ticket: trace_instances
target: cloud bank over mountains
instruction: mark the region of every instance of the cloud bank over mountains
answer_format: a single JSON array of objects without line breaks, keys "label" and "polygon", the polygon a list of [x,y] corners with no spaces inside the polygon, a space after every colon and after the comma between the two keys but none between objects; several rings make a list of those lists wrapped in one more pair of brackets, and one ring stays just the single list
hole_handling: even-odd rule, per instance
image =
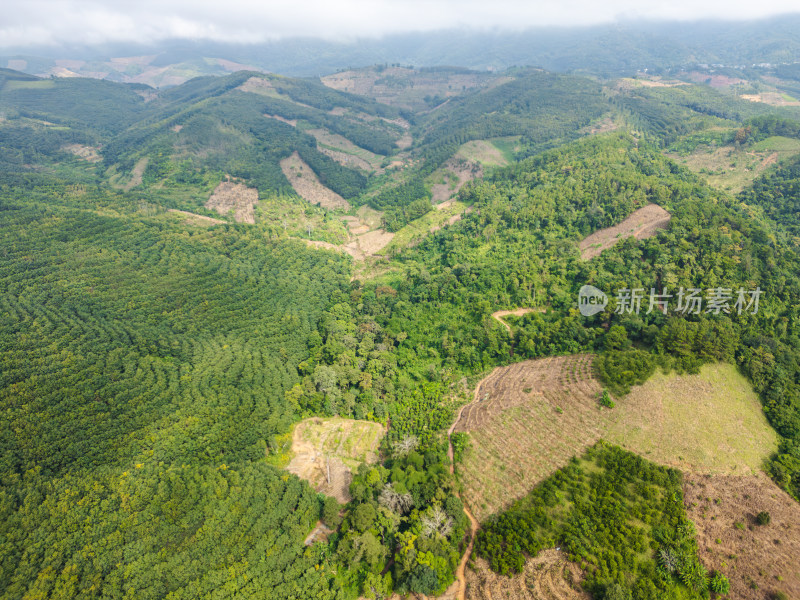
[{"label": "cloud bank over mountains", "polygon": [[799,11],[796,0],[764,0],[760,2],[675,0],[642,3],[638,0],[538,0],[533,2],[468,0],[300,0],[293,2],[230,0],[218,2],[179,0],[123,0],[113,3],[95,0],[30,0],[4,12],[0,20],[0,47],[20,47],[65,44],[100,44],[120,42],[150,43],[168,39],[185,39],[240,43],[255,43],[288,37],[305,36],[341,41],[398,33],[455,28],[519,30],[539,26],[582,26],[637,19],[683,21],[706,19],[746,20]]}]

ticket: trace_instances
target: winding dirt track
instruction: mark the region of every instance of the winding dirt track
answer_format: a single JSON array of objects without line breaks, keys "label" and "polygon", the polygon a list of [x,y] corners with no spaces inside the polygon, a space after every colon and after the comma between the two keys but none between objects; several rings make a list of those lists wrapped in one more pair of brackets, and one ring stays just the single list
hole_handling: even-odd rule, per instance
[{"label": "winding dirt track", "polygon": [[513,337],[513,333],[511,328],[503,319],[503,317],[510,316],[521,316],[533,312],[542,311],[542,309],[536,308],[519,308],[514,310],[503,310],[494,312],[491,316],[505,327],[510,335]]},{"label": "winding dirt track", "polygon": [[[463,556],[456,571],[456,581],[458,585],[458,590],[456,596],[457,600],[465,600],[466,586],[465,569],[473,548],[476,535],[479,526],[477,521],[464,503],[464,512],[467,516],[470,522],[470,540]],[[471,402],[462,406],[452,424],[448,430],[448,455],[450,459],[450,472],[454,475],[454,454],[452,442],[450,438],[455,428],[461,417],[463,411]],[[473,398],[473,403],[477,398],[480,386],[478,385],[475,390]]]}]

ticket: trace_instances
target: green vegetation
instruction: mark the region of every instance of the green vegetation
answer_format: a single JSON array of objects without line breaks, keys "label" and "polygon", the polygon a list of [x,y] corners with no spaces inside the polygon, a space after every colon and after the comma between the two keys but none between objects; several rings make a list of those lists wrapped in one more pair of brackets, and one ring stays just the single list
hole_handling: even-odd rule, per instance
[{"label": "green vegetation", "polygon": [[650,353],[635,349],[623,351],[610,351],[598,357],[595,364],[599,378],[618,395],[624,395],[630,391],[631,386],[643,384],[655,371],[655,365]]},{"label": "green vegetation", "polygon": [[[198,78],[156,94],[149,88],[79,80],[42,80],[0,70],[3,147],[0,151],[0,463],[0,595],[8,598],[63,596],[381,598],[392,592],[438,594],[453,581],[468,525],[448,461],[446,433],[465,379],[520,359],[594,351],[610,420],[626,412],[626,392],[648,380],[657,384],[670,373],[700,373],[720,362],[748,377],[781,441],[768,470],[785,490],[800,498],[800,368],[797,161],[767,172],[737,198],[713,189],[660,153],[673,140],[679,153],[707,144],[776,147],[778,136],[796,136],[791,119],[763,117],[764,108],[700,86],[617,89],[578,77],[514,68],[505,83],[461,94],[427,114],[409,114],[415,146],[400,154],[397,109],[306,81],[244,72],[221,78]],[[588,586],[594,597],[693,598],[727,589],[724,574],[708,575],[697,561],[694,534],[682,510],[679,473],[602,444],[558,473],[487,525],[476,546],[497,571],[519,571],[525,555],[559,542],[588,572]],[[349,489],[353,500],[342,508],[277,466],[283,463],[291,424],[308,416],[349,417],[387,424],[379,464],[359,466]],[[310,249],[289,235],[340,243],[349,235],[334,214],[299,201],[280,170],[280,161],[296,151],[325,185],[361,207],[382,210],[385,228],[399,233],[378,279],[359,282],[346,255]],[[505,159],[526,157],[462,188],[456,207],[462,219],[425,237],[420,233],[457,213],[433,214],[425,179],[469,141],[496,139]],[[744,288],[763,290],[759,312],[690,313],[654,310],[618,311],[617,289]],[[199,227],[163,214],[170,207],[208,215],[203,200],[226,173],[260,189],[257,224]],[[646,240],[628,238],[591,260],[581,260],[577,243],[593,231],[614,225],[650,202],[671,212],[670,228]],[[369,176],[332,161],[306,131],[323,128],[402,166]],[[578,288],[588,283],[610,293],[606,311],[585,319],[575,308]],[[608,114],[637,129],[573,140],[581,128]],[[336,530],[326,541],[304,549],[303,542],[318,518]],[[101,149],[102,164],[64,154],[71,143]],[[508,321],[512,335],[491,314],[510,307],[542,308]],[[145,160],[141,184],[131,193],[112,190]],[[453,434],[454,459],[461,460],[469,438]]]},{"label": "green vegetation", "polygon": [[137,199],[34,176],[4,178],[0,184],[0,211],[3,260],[0,302],[0,400],[2,404],[2,536],[4,540],[0,596],[15,597],[61,593],[83,598],[102,588],[108,595],[199,598],[221,587],[234,586],[238,595],[290,597],[298,587],[331,598],[333,570],[316,571],[326,561],[319,552],[303,553],[302,541],[321,512],[318,498],[308,486],[266,465],[264,458],[297,415],[282,394],[298,380],[296,367],[308,354],[305,342],[329,298],[346,286],[346,261],[308,250],[298,243],[271,243],[241,227],[185,231],[177,226],[139,216]]},{"label": "green vegetation", "polygon": [[515,77],[510,82],[472,94],[452,99],[448,104],[448,110],[433,111],[421,125],[423,155],[428,161],[426,168],[431,173],[456,152],[461,145],[468,141],[522,135],[521,143],[529,155],[574,137],[576,131],[608,110],[608,105],[599,86],[591,81],[580,77],[557,75],[533,69],[519,69],[510,73]]},{"label": "green vegetation", "polygon": [[603,390],[600,398],[600,402],[601,406],[608,408],[614,408],[616,403],[612,400],[608,390]]},{"label": "green vegetation", "polygon": [[703,365],[697,374],[682,374],[657,372],[628,395],[617,399],[616,408],[609,414],[610,422],[603,434],[604,439],[637,453],[659,464],[666,464],[696,472],[742,475],[759,472],[778,448],[778,437],[765,418],[760,402],[750,383],[733,364],[719,362]]},{"label": "green vegetation", "polygon": [[656,466],[631,453],[600,443],[535,488],[527,497],[515,503],[505,512],[489,520],[479,532],[476,547],[478,554],[488,560],[493,569],[502,573],[521,572],[526,556],[534,556],[542,549],[558,545],[586,571],[586,587],[597,597],[607,597],[612,589],[617,594],[631,589],[636,599],[702,598],[710,583],[697,555],[693,524],[686,519],[683,511],[680,472]]},{"label": "green vegetation", "polygon": [[768,216],[784,227],[787,232],[793,236],[795,247],[800,236],[800,223],[797,216],[800,211],[800,157],[792,161],[776,170],[767,173],[755,181],[751,189],[742,193],[741,197],[743,202],[761,207]]}]

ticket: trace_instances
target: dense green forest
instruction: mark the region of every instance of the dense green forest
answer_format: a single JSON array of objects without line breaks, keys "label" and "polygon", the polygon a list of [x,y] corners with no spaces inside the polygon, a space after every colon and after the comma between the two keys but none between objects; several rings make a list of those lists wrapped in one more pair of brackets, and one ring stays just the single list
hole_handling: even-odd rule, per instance
[{"label": "dense green forest", "polygon": [[240,597],[302,597],[311,592],[330,596],[332,572],[321,555],[304,550],[301,542],[321,512],[314,490],[267,464],[278,434],[284,433],[298,413],[282,394],[298,380],[297,365],[309,355],[305,341],[332,296],[345,290],[347,266],[343,259],[305,249],[296,243],[271,243],[240,228],[189,231],[140,218],[135,199],[35,176],[5,176],[0,183],[3,265],[0,301],[2,434],[2,572],[0,594],[4,597],[87,597],[99,593],[109,597],[203,597],[211,593]]},{"label": "dense green forest", "polygon": [[521,572],[526,556],[534,556],[541,550],[561,543],[569,557],[588,571],[586,587],[599,597],[612,597],[614,588],[630,589],[636,599],[705,598],[709,585],[706,571],[697,557],[694,524],[685,517],[682,502],[681,474],[677,471],[653,465],[638,456],[601,442],[535,488],[533,492],[497,517],[488,521],[480,531],[476,547],[478,554],[490,561],[491,567],[501,573]]},{"label": "dense green forest", "polygon": [[[784,227],[748,205],[701,184],[697,178],[626,134],[613,134],[578,142],[518,163],[463,191],[462,198],[477,209],[458,224],[429,238],[396,258],[407,267],[402,278],[391,281],[398,294],[382,296],[387,328],[408,334],[398,351],[427,348],[418,373],[480,372],[509,360],[513,345],[506,331],[488,318],[493,309],[513,306],[543,306],[547,311],[521,317],[513,350],[515,357],[535,357],[607,348],[608,326],[623,326],[625,339],[614,344],[607,366],[607,383],[623,390],[638,379],[636,372],[651,373],[653,360],[665,367],[694,371],[705,361],[726,360],[740,364],[762,396],[768,418],[784,439],[781,452],[771,464],[773,475],[794,497],[800,497],[798,442],[800,429],[800,347],[796,299],[800,293],[800,259],[794,239],[782,234]],[[635,288],[677,291],[681,288],[763,290],[759,313],[684,314],[680,313],[616,314],[615,290]],[[643,242],[628,238],[589,263],[579,258],[577,242],[590,232],[614,224],[648,202],[659,204],[673,213],[669,230]],[[613,299],[608,312],[586,319],[574,310],[578,288],[587,283],[609,292]],[[757,182],[755,190],[775,176],[791,190],[793,167],[785,167]],[[779,213],[782,221],[797,222],[790,204]],[[639,358],[643,348],[649,350],[653,358]],[[773,202],[768,211],[781,210]]]},{"label": "dense green forest", "polygon": [[[661,153],[666,144],[690,145],[702,135],[745,147],[771,136],[799,137],[792,110],[775,111],[705,87],[629,88],[529,69],[512,69],[503,83],[462,94],[426,113],[411,114],[310,81],[245,73],[197,79],[158,93],[144,86],[34,78],[0,71],[0,134],[0,422],[0,598],[163,597],[385,598],[392,592],[438,595],[453,582],[468,528],[456,476],[451,474],[446,431],[471,384],[492,368],[521,359],[597,351],[597,376],[618,396],[660,369],[695,373],[705,361],[735,362],[750,379],[782,444],[766,468],[778,484],[800,500],[800,296],[796,159],[767,170],[737,197],[712,188]],[[485,523],[475,548],[500,573],[519,571],[526,556],[558,543],[584,568],[592,597],[701,598],[714,578],[697,561],[695,535],[682,507],[680,474],[602,444],[549,478],[522,500]],[[386,228],[395,231],[433,210],[426,178],[468,141],[520,135],[516,161],[466,185],[457,196],[470,213],[360,271],[345,254],[307,247],[276,224],[193,226],[168,217],[166,208],[185,208],[227,173],[257,187],[261,195],[300,204],[278,163],[296,151],[325,185],[358,205],[379,209]],[[284,470],[289,429],[299,418],[318,415],[353,417],[387,424],[379,462],[355,470],[346,507],[315,493],[308,484]],[[664,290],[731,288],[763,291],[758,313],[617,313],[616,291],[625,288]],[[343,166],[321,151],[308,129],[323,128],[387,159],[399,153],[400,115],[412,122],[408,168],[371,175]],[[669,228],[646,240],[626,239],[590,261],[581,259],[578,244],[588,234],[617,223],[651,202],[671,212]],[[587,319],[576,310],[577,291],[586,283],[608,291],[608,310]],[[126,193],[110,185],[113,174],[127,173],[144,157],[143,183]],[[100,162],[87,164],[65,154],[64,144],[97,146]],[[517,306],[543,309],[510,320],[513,336],[490,314]],[[303,546],[318,519],[334,530],[326,542]],[[592,123],[612,118],[619,131],[588,136]],[[61,103],[63,93],[84,100]]]},{"label": "dense green forest", "polygon": [[453,154],[461,144],[471,140],[521,135],[529,153],[537,152],[577,136],[577,131],[609,109],[600,86],[590,80],[578,77],[557,75],[534,69],[510,70],[514,79],[506,83],[452,100],[446,110],[437,110],[427,115],[420,127],[420,136],[425,147],[424,154],[428,161],[427,168],[432,171]]}]

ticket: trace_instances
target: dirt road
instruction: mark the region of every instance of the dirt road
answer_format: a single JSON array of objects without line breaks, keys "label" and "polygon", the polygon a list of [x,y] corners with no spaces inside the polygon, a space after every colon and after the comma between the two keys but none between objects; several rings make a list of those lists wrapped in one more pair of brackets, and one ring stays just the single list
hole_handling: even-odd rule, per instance
[{"label": "dirt road", "polygon": [[505,327],[511,336],[513,337],[513,333],[511,328],[503,319],[503,317],[510,316],[521,316],[533,312],[542,312],[544,309],[536,308],[519,308],[514,310],[503,310],[494,312],[491,316]]},{"label": "dirt road", "polygon": [[[467,516],[470,522],[470,540],[463,556],[456,571],[456,582],[458,589],[455,597],[459,600],[465,600],[466,586],[465,569],[473,548],[478,527],[478,522],[464,503],[464,512]],[[463,409],[469,404],[462,406],[448,431],[448,455],[451,461],[450,466],[451,475],[454,473],[454,454],[452,442],[450,438],[455,428],[461,417]],[[477,399],[479,387],[477,386],[475,391],[473,400]]]}]

